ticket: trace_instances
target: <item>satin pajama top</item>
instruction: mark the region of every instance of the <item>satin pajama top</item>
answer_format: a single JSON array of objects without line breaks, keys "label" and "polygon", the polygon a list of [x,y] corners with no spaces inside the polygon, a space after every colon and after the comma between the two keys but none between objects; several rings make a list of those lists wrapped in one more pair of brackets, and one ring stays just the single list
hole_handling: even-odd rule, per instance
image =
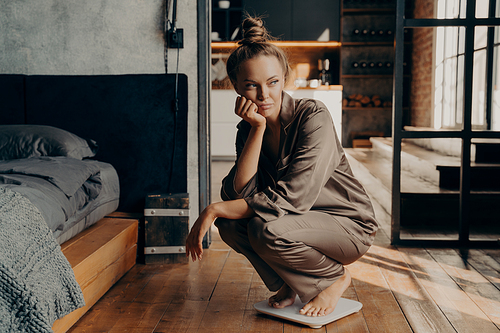
[{"label": "satin pajama top", "polygon": [[[234,183],[237,161],[222,182],[221,196],[223,200],[244,199],[260,218],[268,222],[279,218],[287,214],[302,214],[312,211],[319,211],[336,216],[342,225],[350,232],[354,234],[365,244],[371,245],[378,227],[372,205],[364,189],[354,176],[336,133],[330,113],[322,102],[312,99],[294,99],[283,91],[280,117],[281,127],[278,162],[275,166],[261,150],[257,172],[240,193],[235,192]],[[242,151],[252,126],[243,119],[237,126],[236,150],[238,159]]]}]

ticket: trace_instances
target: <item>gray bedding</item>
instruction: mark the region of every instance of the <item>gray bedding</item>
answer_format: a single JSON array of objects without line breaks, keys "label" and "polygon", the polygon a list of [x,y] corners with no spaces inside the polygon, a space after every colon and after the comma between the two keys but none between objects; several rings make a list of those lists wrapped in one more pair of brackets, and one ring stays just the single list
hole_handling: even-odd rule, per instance
[{"label": "gray bedding", "polygon": [[0,185],[0,332],[52,332],[51,328],[55,320],[84,305],[84,299],[81,289],[76,280],[71,266],[61,251],[38,209],[24,196]]},{"label": "gray bedding", "polygon": [[[32,158],[0,161],[0,184],[28,198],[39,210],[50,229],[59,240],[66,231],[75,229],[74,225],[83,220],[86,228],[91,224],[85,220],[86,216],[97,210],[103,216],[115,210],[118,205],[119,190],[118,177],[113,167],[107,163],[91,160],[80,160],[68,157],[36,157]],[[107,207],[105,211],[97,209],[103,205]]]}]

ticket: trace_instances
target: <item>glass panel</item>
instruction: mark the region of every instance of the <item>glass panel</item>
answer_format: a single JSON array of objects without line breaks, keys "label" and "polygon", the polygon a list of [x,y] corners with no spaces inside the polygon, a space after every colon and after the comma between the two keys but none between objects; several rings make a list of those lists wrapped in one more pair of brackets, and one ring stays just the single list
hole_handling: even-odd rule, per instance
[{"label": "glass panel", "polygon": [[485,111],[486,103],[486,49],[474,52],[473,84],[472,114],[472,122],[473,128],[477,129],[481,128],[485,128],[486,124],[486,109]]},{"label": "glass panel", "polygon": [[467,0],[461,0],[460,5],[460,14],[459,18],[466,18],[466,6]]},{"label": "glass panel", "polygon": [[464,100],[463,96],[464,88],[464,55],[460,55],[458,58],[457,73],[457,88],[456,97],[457,95],[456,104],[456,120],[457,124],[463,124],[463,118]]},{"label": "glass panel", "polygon": [[475,30],[474,47],[475,50],[482,48],[485,48],[487,45],[487,37],[488,27],[484,26],[476,26]]},{"label": "glass panel", "polygon": [[453,57],[451,58],[445,59],[444,63],[443,86],[443,101],[442,99],[443,107],[443,127],[448,128],[454,128],[456,123],[456,116],[455,112],[456,108],[456,93],[457,63],[457,58]]},{"label": "glass panel", "polygon": [[491,129],[495,131],[500,131],[500,46],[494,46],[494,58],[493,75],[492,88],[491,86],[492,92],[492,124]]},{"label": "glass panel", "polygon": [[459,27],[459,32],[458,36],[459,40],[458,42],[459,44],[459,48],[458,50],[459,54],[463,54],[465,51],[465,27]]},{"label": "glass panel", "polygon": [[[438,27],[436,31],[435,58],[434,87],[434,128],[457,128],[462,122],[461,118],[463,87],[463,70],[458,66],[459,30],[463,35],[464,28],[460,29],[456,27]],[[461,90],[458,90],[458,85],[462,86]]]},{"label": "glass panel", "polygon": [[[444,42],[444,46],[445,58],[449,58],[457,55],[458,35],[458,28],[454,27],[446,27],[445,30]],[[437,44],[436,47],[440,47],[440,44]]]},{"label": "glass panel", "polygon": [[[428,157],[430,153],[445,156],[458,162],[461,155],[462,147],[460,139],[452,138],[428,138],[424,139],[404,139],[403,144],[402,164],[400,180],[401,188],[401,236],[405,238],[422,237],[429,239],[449,239],[454,240],[458,239],[458,221],[459,207],[458,195],[453,199],[447,198],[443,200],[443,196],[427,195],[433,193],[447,192],[451,189],[456,191],[459,185],[459,178],[446,172],[447,179],[440,178],[440,172],[436,168],[432,170],[416,166],[415,162],[422,158]],[[456,172],[459,164],[457,162],[457,167],[451,170],[452,174]],[[427,193],[424,195],[419,195],[414,193]]]},{"label": "glass panel", "polygon": [[459,18],[465,18],[465,6],[466,0],[437,0],[436,7],[435,6],[436,13],[435,17],[439,19],[448,19],[461,17]]},{"label": "glass panel", "polygon": [[459,16],[460,5],[460,1],[458,0],[447,0],[445,18],[452,19],[450,18],[455,18]]},{"label": "glass panel", "polygon": [[479,18],[488,18],[489,0],[476,0],[476,17]]}]

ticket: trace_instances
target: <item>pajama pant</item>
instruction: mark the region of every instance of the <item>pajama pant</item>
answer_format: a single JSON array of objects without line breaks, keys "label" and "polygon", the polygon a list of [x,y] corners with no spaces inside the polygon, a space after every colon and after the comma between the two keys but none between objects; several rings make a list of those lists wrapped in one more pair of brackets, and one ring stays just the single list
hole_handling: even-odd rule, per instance
[{"label": "pajama pant", "polygon": [[303,303],[308,302],[341,277],[344,273],[344,265],[352,263],[361,257],[370,248],[358,239],[347,227],[355,223],[345,217],[334,216],[324,213],[311,211],[303,215],[289,214],[268,223],[259,217],[247,219],[233,220],[218,218],[215,222],[222,240],[239,253],[243,254],[251,263],[269,290],[276,291],[285,283],[297,293]]}]

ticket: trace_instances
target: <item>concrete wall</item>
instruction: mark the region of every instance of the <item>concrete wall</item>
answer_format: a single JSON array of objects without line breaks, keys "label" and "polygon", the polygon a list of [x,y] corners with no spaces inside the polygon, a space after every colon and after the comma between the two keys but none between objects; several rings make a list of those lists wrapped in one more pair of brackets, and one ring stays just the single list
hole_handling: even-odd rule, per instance
[{"label": "concrete wall", "polygon": [[[165,6],[166,0],[94,0],[90,1],[72,0],[0,0],[0,74],[57,75],[137,74],[142,73],[165,73],[163,31]],[[189,87],[188,124],[188,189],[190,196],[192,216],[198,216],[198,138],[197,25],[197,0],[178,1],[177,28],[184,28],[184,48],[180,50],[179,72],[187,74]],[[173,74],[176,69],[177,50],[171,49],[168,53],[168,72]]]}]

